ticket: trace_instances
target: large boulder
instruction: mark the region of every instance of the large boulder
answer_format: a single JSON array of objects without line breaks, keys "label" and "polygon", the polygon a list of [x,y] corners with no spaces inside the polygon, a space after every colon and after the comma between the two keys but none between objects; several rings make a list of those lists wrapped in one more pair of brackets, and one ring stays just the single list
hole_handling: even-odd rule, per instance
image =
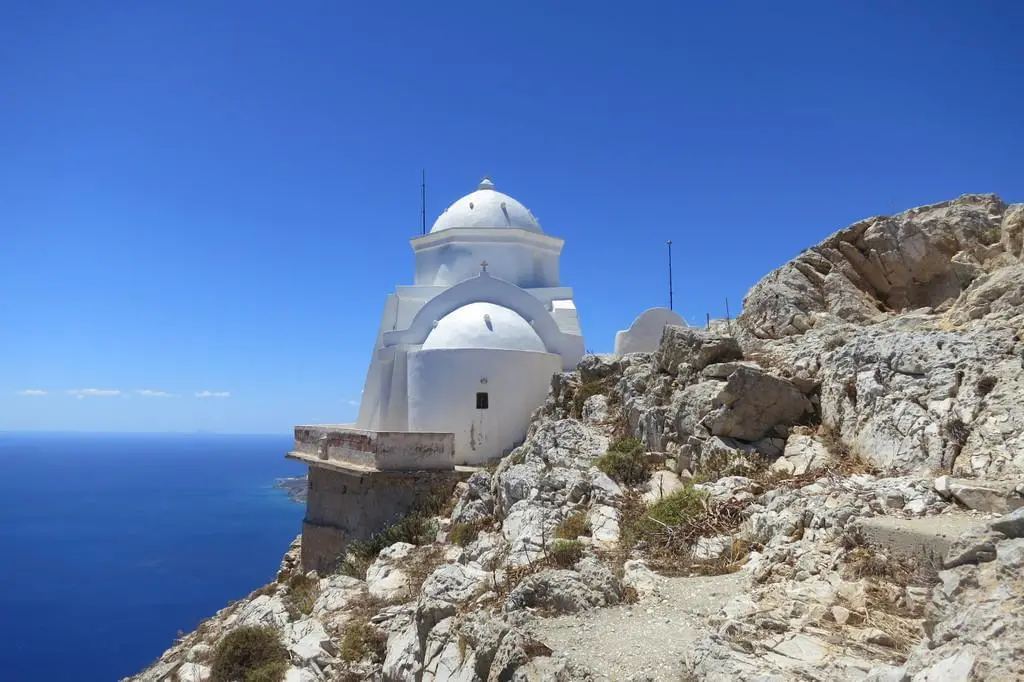
[{"label": "large boulder", "polygon": [[982,264],[998,250],[1005,217],[1007,227],[1018,225],[1018,209],[1011,210],[995,195],[965,195],[955,200],[912,209],[891,217],[868,218],[840,231],[763,278],[746,296],[738,324],[756,337],[774,339],[803,333],[812,327],[833,319],[865,324],[877,321],[888,311],[898,312],[926,306],[934,307],[957,297],[967,284],[960,279],[953,257],[966,250]]},{"label": "large boulder", "polygon": [[655,354],[655,361],[660,370],[674,375],[678,374],[682,365],[687,365],[698,372],[710,364],[742,359],[742,353],[737,339],[727,336],[720,336],[702,330],[672,325],[664,327],[662,339],[658,350]]},{"label": "large boulder", "polygon": [[725,386],[721,388],[715,400],[719,407],[709,416],[707,421],[711,433],[717,436],[736,438],[747,441],[754,441],[773,433],[777,427],[787,427],[800,421],[812,412],[812,406],[806,397],[792,382],[752,367],[739,366],[729,376]]}]

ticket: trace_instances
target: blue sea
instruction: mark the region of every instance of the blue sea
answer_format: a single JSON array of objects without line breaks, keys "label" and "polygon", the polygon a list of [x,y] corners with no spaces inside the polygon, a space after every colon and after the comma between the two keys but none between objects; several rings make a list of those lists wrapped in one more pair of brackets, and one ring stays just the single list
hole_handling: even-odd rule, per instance
[{"label": "blue sea", "polygon": [[205,617],[273,579],[287,545],[300,533],[304,508],[272,485],[278,477],[301,475],[305,468],[282,457],[292,444],[288,436],[49,434],[0,433],[0,678],[5,682],[109,682],[140,671],[170,646],[179,630],[190,631]]}]

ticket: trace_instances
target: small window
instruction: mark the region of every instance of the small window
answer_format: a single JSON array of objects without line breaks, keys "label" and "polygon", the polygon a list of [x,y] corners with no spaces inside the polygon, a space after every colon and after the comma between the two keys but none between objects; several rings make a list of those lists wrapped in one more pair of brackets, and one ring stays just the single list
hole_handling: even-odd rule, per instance
[{"label": "small window", "polygon": [[477,392],[476,395],[476,409],[488,409],[488,392]]}]

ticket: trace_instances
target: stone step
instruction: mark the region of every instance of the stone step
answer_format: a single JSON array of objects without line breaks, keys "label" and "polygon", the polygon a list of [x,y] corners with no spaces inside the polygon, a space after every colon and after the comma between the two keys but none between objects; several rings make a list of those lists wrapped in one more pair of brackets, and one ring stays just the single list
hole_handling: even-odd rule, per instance
[{"label": "stone step", "polygon": [[981,528],[985,526],[986,521],[978,517],[965,514],[945,514],[936,516],[912,519],[907,519],[890,516],[880,516],[861,519],[857,522],[857,527],[867,543],[893,555],[914,558],[939,566],[953,541],[963,532],[972,528]]}]

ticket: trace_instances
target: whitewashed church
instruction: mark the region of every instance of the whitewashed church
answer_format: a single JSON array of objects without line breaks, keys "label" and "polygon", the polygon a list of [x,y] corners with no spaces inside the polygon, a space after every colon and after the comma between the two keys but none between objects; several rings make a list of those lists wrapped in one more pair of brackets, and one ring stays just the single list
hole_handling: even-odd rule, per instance
[{"label": "whitewashed church", "polygon": [[560,286],[559,260],[564,240],[544,234],[536,217],[519,201],[497,190],[486,177],[475,191],[457,200],[438,217],[429,233],[410,240],[415,254],[414,284],[398,287],[387,299],[365,383],[356,429],[380,432],[453,433],[455,465],[478,465],[505,455],[523,439],[532,412],[545,398],[553,373],[574,369],[583,355],[584,343],[571,288]]},{"label": "whitewashed church", "polygon": [[[559,286],[559,260],[564,240],[544,234],[535,216],[516,199],[499,192],[486,177],[475,191],[459,199],[441,214],[429,233],[411,240],[416,262],[413,285],[399,286],[387,299],[365,383],[357,424],[296,425],[294,448],[286,456],[310,466],[301,555],[304,570],[333,571],[350,540],[368,537],[441,490],[448,490],[472,468],[503,457],[524,439],[532,412],[545,400],[553,373],[575,369],[583,355],[584,345],[571,288]],[[666,324],[684,324],[678,314],[662,307],[645,311],[615,338],[616,355],[655,350]]]}]

